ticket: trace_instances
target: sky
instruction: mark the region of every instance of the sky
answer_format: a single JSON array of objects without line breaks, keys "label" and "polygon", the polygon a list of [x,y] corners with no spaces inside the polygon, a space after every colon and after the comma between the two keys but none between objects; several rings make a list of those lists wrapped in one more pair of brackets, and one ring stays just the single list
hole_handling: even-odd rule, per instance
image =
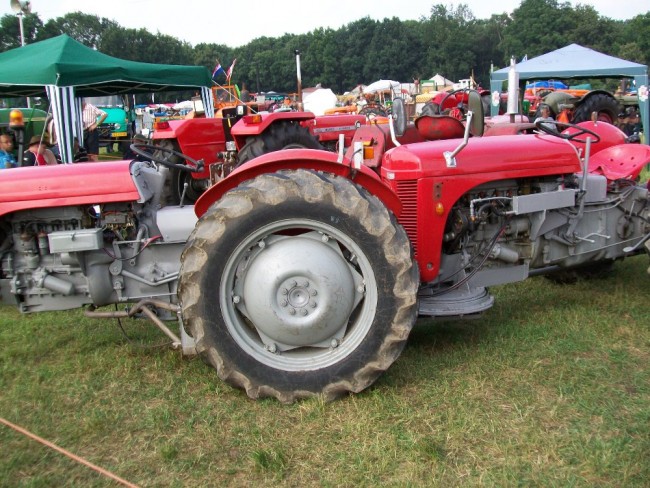
[{"label": "sky", "polygon": [[[367,16],[376,20],[395,17],[405,20],[415,20],[429,16],[432,5],[458,6],[461,2],[467,5],[476,18],[489,18],[492,14],[505,12],[510,13],[520,5],[520,0],[467,0],[461,1],[425,0],[327,0],[320,2],[299,2],[295,0],[278,0],[268,1],[256,0],[232,1],[206,0],[30,0],[32,10],[44,21],[77,11],[108,18],[127,28],[145,28],[153,33],[167,34],[191,44],[210,43],[239,47],[258,37],[278,37],[286,33],[303,34],[321,27],[336,29]],[[602,16],[622,20],[650,11],[650,2],[646,0],[582,0],[568,0],[572,5],[581,4],[592,5]],[[11,14],[10,0],[1,0],[4,4],[0,9],[0,15]],[[314,12],[307,12],[306,8],[313,8]]]}]

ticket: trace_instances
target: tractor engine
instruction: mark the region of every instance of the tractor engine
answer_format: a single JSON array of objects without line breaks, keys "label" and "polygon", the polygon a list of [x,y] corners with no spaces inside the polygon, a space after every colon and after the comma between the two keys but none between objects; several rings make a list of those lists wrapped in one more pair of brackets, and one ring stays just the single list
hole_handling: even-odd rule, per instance
[{"label": "tractor engine", "polygon": [[[532,273],[541,274],[569,270],[583,270],[643,251],[640,238],[650,232],[650,208],[647,188],[639,186],[633,181],[624,179],[610,182],[603,176],[589,174],[583,182],[583,175],[522,180],[504,180],[475,187],[460,199],[449,214],[443,237],[443,251],[439,276],[420,293],[425,314],[438,315],[459,315],[475,313],[492,304],[484,290],[488,286],[523,280]],[[459,293],[477,298],[474,308],[465,309],[466,304],[457,299]],[[448,300],[457,301],[451,308]]]},{"label": "tractor engine", "polygon": [[[91,304],[99,306],[154,298],[169,303],[175,303],[176,286],[181,253],[185,241],[196,220],[192,207],[170,207],[153,211],[152,203],[122,202],[90,206],[77,206],[39,209],[17,212],[2,222],[2,251],[0,289],[4,303],[15,303],[23,313],[50,310],[65,310]],[[167,315],[163,309],[160,314]]]}]

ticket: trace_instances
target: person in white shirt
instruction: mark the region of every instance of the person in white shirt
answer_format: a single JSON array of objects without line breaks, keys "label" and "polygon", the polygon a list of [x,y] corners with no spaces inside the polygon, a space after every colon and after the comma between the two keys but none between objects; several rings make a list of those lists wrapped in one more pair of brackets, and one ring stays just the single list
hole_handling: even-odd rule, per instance
[{"label": "person in white shirt", "polygon": [[103,122],[107,118],[108,114],[100,109],[89,103],[88,104],[84,98],[82,105],[82,116],[84,135],[84,141],[89,161],[98,161],[99,147],[99,133],[97,129]]}]

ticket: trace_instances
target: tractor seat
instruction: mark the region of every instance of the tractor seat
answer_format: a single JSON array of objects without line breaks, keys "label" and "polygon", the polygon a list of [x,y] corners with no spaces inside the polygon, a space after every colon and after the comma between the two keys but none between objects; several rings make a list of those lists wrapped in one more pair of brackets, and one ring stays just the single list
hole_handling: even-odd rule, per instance
[{"label": "tractor seat", "polygon": [[461,138],[464,136],[465,128],[462,122],[456,118],[446,115],[424,115],[415,119],[415,125],[420,136],[426,140],[439,140]]}]

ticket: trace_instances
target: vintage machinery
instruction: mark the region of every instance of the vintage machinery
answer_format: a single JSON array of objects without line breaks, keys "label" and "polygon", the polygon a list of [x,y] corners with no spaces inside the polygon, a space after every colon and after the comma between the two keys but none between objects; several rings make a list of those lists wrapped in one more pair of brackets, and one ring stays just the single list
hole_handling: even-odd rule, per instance
[{"label": "vintage machinery", "polygon": [[[219,377],[255,398],[272,396],[285,403],[317,394],[329,399],[365,389],[398,358],[417,316],[476,317],[494,304],[489,287],[544,273],[586,273],[605,268],[616,260],[650,250],[650,195],[637,178],[650,159],[649,146],[625,143],[610,124],[586,122],[557,131],[538,126],[536,133],[483,137],[480,97],[471,93],[464,137],[399,144],[398,135],[407,128],[403,120],[390,125],[360,126],[345,153],[308,149],[282,150],[261,155],[238,167],[205,191],[193,206],[165,205],[171,171],[203,171],[200,162],[178,164],[145,146],[138,149],[151,161],[21,168],[2,172],[0,180],[1,300],[15,303],[24,313],[88,306],[87,315],[96,317],[145,316],[162,329],[186,354],[199,353],[217,370]],[[96,307],[113,303],[126,307],[124,311],[99,312]],[[178,321],[180,333],[172,333],[169,319]],[[392,109],[399,120],[400,103]]]}]

